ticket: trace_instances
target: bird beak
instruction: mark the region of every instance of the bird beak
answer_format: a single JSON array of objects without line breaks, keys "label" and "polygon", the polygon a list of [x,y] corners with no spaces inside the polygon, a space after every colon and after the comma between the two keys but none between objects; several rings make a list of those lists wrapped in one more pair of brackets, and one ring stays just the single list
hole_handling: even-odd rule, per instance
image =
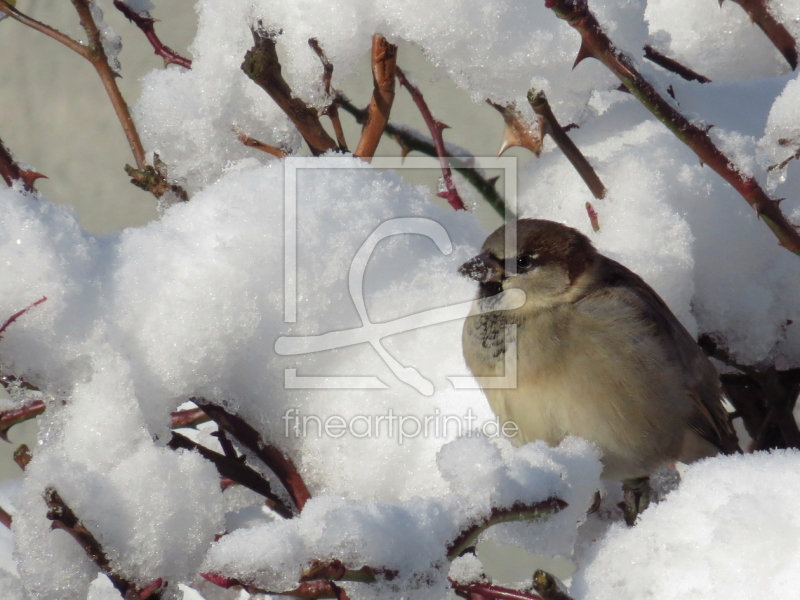
[{"label": "bird beak", "polygon": [[503,279],[504,271],[502,263],[491,252],[486,251],[464,263],[458,270],[459,274],[470,278],[481,283],[492,282],[498,283]]}]

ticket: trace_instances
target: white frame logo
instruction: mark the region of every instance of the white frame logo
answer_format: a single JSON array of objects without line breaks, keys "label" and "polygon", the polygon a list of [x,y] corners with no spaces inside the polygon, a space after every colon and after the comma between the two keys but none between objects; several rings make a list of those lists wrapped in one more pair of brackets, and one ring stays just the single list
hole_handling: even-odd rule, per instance
[{"label": "white frame logo", "polygon": [[[394,235],[416,234],[428,237],[445,256],[453,251],[452,243],[444,227],[432,219],[412,217],[385,220],[367,238],[352,259],[348,275],[349,293],[362,322],[362,326],[318,335],[282,336],[276,341],[275,350],[279,355],[292,356],[369,343],[399,380],[427,396],[434,393],[434,385],[414,367],[401,365],[380,343],[383,338],[399,333],[463,318],[472,306],[470,301],[424,311],[383,323],[372,323],[367,314],[363,293],[363,282],[365,270],[373,251],[380,241]],[[299,170],[310,170],[305,159],[288,156],[284,161],[284,322],[293,324],[297,319],[297,176]],[[376,376],[298,376],[295,368],[286,368],[284,373],[285,389],[388,389],[387,385]],[[517,361],[515,325],[507,325],[504,376],[475,378],[468,376],[447,376],[455,389],[501,388],[515,388],[517,381]],[[504,195],[507,208],[516,215],[517,158],[513,157],[481,158],[482,168],[504,170]],[[374,157],[371,163],[375,169],[441,169],[439,158],[409,157],[405,159],[390,157]],[[525,295],[522,290],[512,288],[477,306],[477,313],[516,309],[524,305]],[[353,169],[351,160],[343,159],[340,167],[335,158],[326,158],[322,169]],[[508,256],[516,245],[516,227],[507,227],[505,242]],[[450,159],[466,162],[475,160],[471,156],[467,159]]]}]

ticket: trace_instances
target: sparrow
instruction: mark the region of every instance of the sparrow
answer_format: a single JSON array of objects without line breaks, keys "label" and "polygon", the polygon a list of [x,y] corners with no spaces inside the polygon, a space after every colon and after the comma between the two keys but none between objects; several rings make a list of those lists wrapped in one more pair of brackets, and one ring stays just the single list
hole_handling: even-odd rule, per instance
[{"label": "sparrow", "polygon": [[[604,478],[620,480],[635,491],[655,469],[675,461],[690,462],[716,454],[740,452],[736,435],[723,405],[720,379],[713,365],[661,298],[643,279],[621,264],[599,253],[585,235],[568,226],[541,219],[517,219],[497,229],[484,242],[481,253],[461,266],[458,272],[479,282],[477,298],[463,328],[463,351],[468,367],[480,383],[495,414],[503,421],[513,421],[519,429],[514,441],[521,444],[540,439],[555,446],[568,436],[577,436],[593,442],[600,451]],[[511,336],[516,355],[517,385],[509,390],[490,386],[482,378],[503,376],[507,357],[506,325],[513,325]],[[525,302],[517,309],[485,312],[487,299],[514,288],[525,291]],[[506,256],[506,228],[516,227],[516,249]]]}]

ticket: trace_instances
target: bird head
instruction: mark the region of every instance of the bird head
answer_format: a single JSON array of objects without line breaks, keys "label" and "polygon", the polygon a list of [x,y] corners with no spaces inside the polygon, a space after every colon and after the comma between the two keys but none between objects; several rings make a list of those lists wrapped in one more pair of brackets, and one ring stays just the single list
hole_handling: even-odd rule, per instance
[{"label": "bird head", "polygon": [[[492,233],[483,244],[481,253],[459,267],[459,273],[480,282],[479,297],[488,297],[513,288],[521,289],[526,293],[527,303],[544,306],[570,301],[577,281],[595,262],[597,253],[588,238],[577,230],[555,222],[538,219],[519,219],[502,226]],[[509,233],[511,252],[506,253],[506,237]]]}]

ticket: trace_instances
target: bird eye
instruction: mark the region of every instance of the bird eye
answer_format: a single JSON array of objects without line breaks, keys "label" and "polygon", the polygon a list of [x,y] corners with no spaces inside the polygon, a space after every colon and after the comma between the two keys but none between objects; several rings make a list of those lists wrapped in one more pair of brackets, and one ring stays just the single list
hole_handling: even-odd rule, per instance
[{"label": "bird eye", "polygon": [[533,255],[525,253],[518,255],[517,260],[517,272],[525,272],[531,270],[537,264],[536,261],[539,255]]}]

